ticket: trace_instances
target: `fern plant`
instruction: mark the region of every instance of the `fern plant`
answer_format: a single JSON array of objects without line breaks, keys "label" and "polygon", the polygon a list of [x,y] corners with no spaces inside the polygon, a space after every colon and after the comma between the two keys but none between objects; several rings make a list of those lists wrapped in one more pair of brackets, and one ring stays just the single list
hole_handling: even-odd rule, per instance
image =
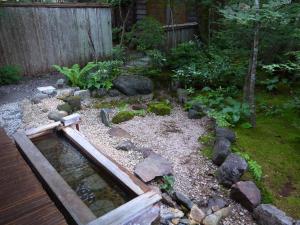
[{"label": "fern plant", "polygon": [[249,171],[253,177],[256,181],[260,181],[262,177],[262,167],[254,160],[252,160],[248,154],[243,152],[237,152],[238,156],[239,155],[247,161],[248,165]]},{"label": "fern plant", "polygon": [[80,70],[80,66],[78,64],[74,64],[71,68],[65,67],[61,67],[57,65],[52,66],[59,72],[66,76],[71,86],[76,86],[82,88],[84,88],[86,84],[85,79],[84,79],[86,75],[89,71],[97,66],[97,64],[93,62],[89,62],[88,64],[81,69]]},{"label": "fern plant", "polygon": [[173,191],[173,187],[175,180],[173,176],[163,176],[163,183],[160,185],[160,189],[169,193],[171,193]]}]

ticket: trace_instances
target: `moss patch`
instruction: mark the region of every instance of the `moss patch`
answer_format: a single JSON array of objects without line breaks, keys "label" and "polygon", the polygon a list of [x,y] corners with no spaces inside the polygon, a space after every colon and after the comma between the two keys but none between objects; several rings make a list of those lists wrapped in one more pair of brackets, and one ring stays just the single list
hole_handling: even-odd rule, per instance
[{"label": "moss patch", "polygon": [[171,111],[171,106],[168,104],[163,102],[159,102],[157,103],[153,103],[149,104],[148,109],[148,111],[156,114],[157,115],[163,116],[166,115],[170,115]]},{"label": "moss patch", "polygon": [[80,96],[69,96],[71,97],[67,97],[67,98],[63,100],[71,106],[73,112],[77,111],[81,109],[81,100]]},{"label": "moss patch", "polygon": [[129,111],[121,111],[112,118],[112,122],[115,124],[120,124],[118,123],[124,122],[130,120],[134,117],[134,113]]},{"label": "moss patch", "polygon": [[69,114],[71,114],[73,111],[71,106],[67,103],[64,104],[56,106],[58,107],[56,108],[60,111],[64,111],[68,113]]},{"label": "moss patch", "polygon": [[[300,146],[300,116],[295,112],[285,108],[280,115],[271,116],[267,116],[263,113],[258,113],[257,118],[257,127],[254,129],[245,129],[238,127],[235,129],[237,134],[237,145],[253,159],[257,161],[262,167],[264,178],[258,186],[261,188],[264,202],[272,201],[279,208],[294,218],[300,218]],[[274,105],[279,106],[288,101],[292,97],[282,95],[270,96],[263,93],[258,96],[258,101],[261,102]],[[283,196],[284,191],[288,188],[286,187],[289,186],[289,192]]]}]

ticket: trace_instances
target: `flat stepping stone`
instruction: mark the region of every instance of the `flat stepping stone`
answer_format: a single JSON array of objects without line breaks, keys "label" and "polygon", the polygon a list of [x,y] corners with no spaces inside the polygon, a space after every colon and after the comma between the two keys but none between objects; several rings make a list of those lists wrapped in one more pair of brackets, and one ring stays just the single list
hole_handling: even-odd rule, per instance
[{"label": "flat stepping stone", "polygon": [[131,136],[128,132],[123,129],[119,127],[115,127],[111,128],[108,132],[108,133],[111,137],[126,138],[131,138]]},{"label": "flat stepping stone", "polygon": [[136,165],[134,173],[145,182],[148,182],[152,180],[157,177],[160,177],[166,175],[172,174],[173,170],[172,165],[168,160],[157,154],[150,154],[145,160],[140,163]]}]

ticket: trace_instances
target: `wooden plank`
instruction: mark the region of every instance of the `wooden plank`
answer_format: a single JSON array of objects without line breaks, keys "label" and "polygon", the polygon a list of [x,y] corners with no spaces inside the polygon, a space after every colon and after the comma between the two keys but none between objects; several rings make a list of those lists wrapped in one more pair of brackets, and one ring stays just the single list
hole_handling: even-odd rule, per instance
[{"label": "wooden plank", "polygon": [[26,136],[28,136],[29,138],[38,137],[35,135],[38,135],[45,132],[46,130],[46,132],[50,130],[50,131],[55,128],[59,127],[61,124],[61,122],[57,121],[59,122],[55,122],[36,128],[29,129],[25,131]]},{"label": "wooden plank", "polygon": [[15,146],[2,129],[0,129],[0,203],[0,224],[13,225],[41,225],[39,224],[47,225],[62,224],[66,225],[67,223],[62,215],[47,194],[40,183]]},{"label": "wooden plank", "polygon": [[98,164],[105,168],[109,172],[111,173],[129,188],[135,193],[138,195],[144,194],[146,187],[144,187],[138,179],[132,176],[131,176],[122,169],[117,164],[113,162],[106,156],[97,149],[84,137],[77,131],[69,127],[66,127],[62,129],[65,134],[71,141],[82,149],[90,158],[98,160]]},{"label": "wooden plank", "polygon": [[42,154],[36,147],[28,138],[24,132],[18,132],[13,135],[13,137],[17,144],[28,159],[36,171],[41,177],[45,183],[54,194],[77,224],[86,224],[92,221],[96,218],[89,208],[85,205],[77,195],[69,186],[57,172]]},{"label": "wooden plank", "polygon": [[94,221],[91,222],[87,225],[104,225],[108,224],[111,225],[120,225],[124,224],[128,222],[136,216],[136,214],[161,200],[161,196],[155,192],[154,191],[150,191],[128,202],[123,205],[99,218]]}]

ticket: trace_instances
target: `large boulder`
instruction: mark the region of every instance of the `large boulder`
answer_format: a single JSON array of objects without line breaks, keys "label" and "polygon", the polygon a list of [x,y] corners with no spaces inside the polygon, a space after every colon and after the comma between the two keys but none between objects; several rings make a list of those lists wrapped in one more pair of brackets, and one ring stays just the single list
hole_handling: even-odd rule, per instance
[{"label": "large boulder", "polygon": [[143,76],[135,75],[122,75],[118,77],[117,77],[113,82],[115,88],[126,95],[131,96],[140,95],[144,95],[152,93],[153,89],[153,82],[148,78]]},{"label": "large boulder", "polygon": [[223,137],[227,139],[232,142],[235,142],[236,138],[236,136],[234,132],[234,131],[231,130],[227,128],[223,128],[217,127],[216,130],[216,137],[219,138]]},{"label": "large boulder", "polygon": [[254,217],[260,225],[293,225],[293,219],[290,217],[286,216],[286,214],[285,213],[274,206],[270,204],[260,204],[254,211]]},{"label": "large boulder", "polygon": [[219,166],[224,162],[227,157],[231,152],[230,151],[231,142],[227,139],[223,137],[219,138],[217,138],[214,145],[213,151],[212,160],[215,164]]},{"label": "large boulder", "polygon": [[135,166],[135,171],[134,171],[137,176],[141,178],[144,182],[148,182],[154,179],[154,178],[172,174],[173,170],[172,165],[168,160],[157,154],[152,154],[145,159],[145,160]]},{"label": "large boulder", "polygon": [[249,210],[252,211],[260,204],[261,200],[261,195],[260,191],[257,187],[254,182],[250,181],[240,181],[233,185],[231,189],[231,198],[235,200]]},{"label": "large boulder", "polygon": [[246,161],[241,157],[237,154],[231,153],[226,159],[222,165],[218,168],[216,176],[219,183],[225,186],[226,187],[231,187],[234,183],[238,182],[240,178],[244,173],[247,169],[248,166]]}]

